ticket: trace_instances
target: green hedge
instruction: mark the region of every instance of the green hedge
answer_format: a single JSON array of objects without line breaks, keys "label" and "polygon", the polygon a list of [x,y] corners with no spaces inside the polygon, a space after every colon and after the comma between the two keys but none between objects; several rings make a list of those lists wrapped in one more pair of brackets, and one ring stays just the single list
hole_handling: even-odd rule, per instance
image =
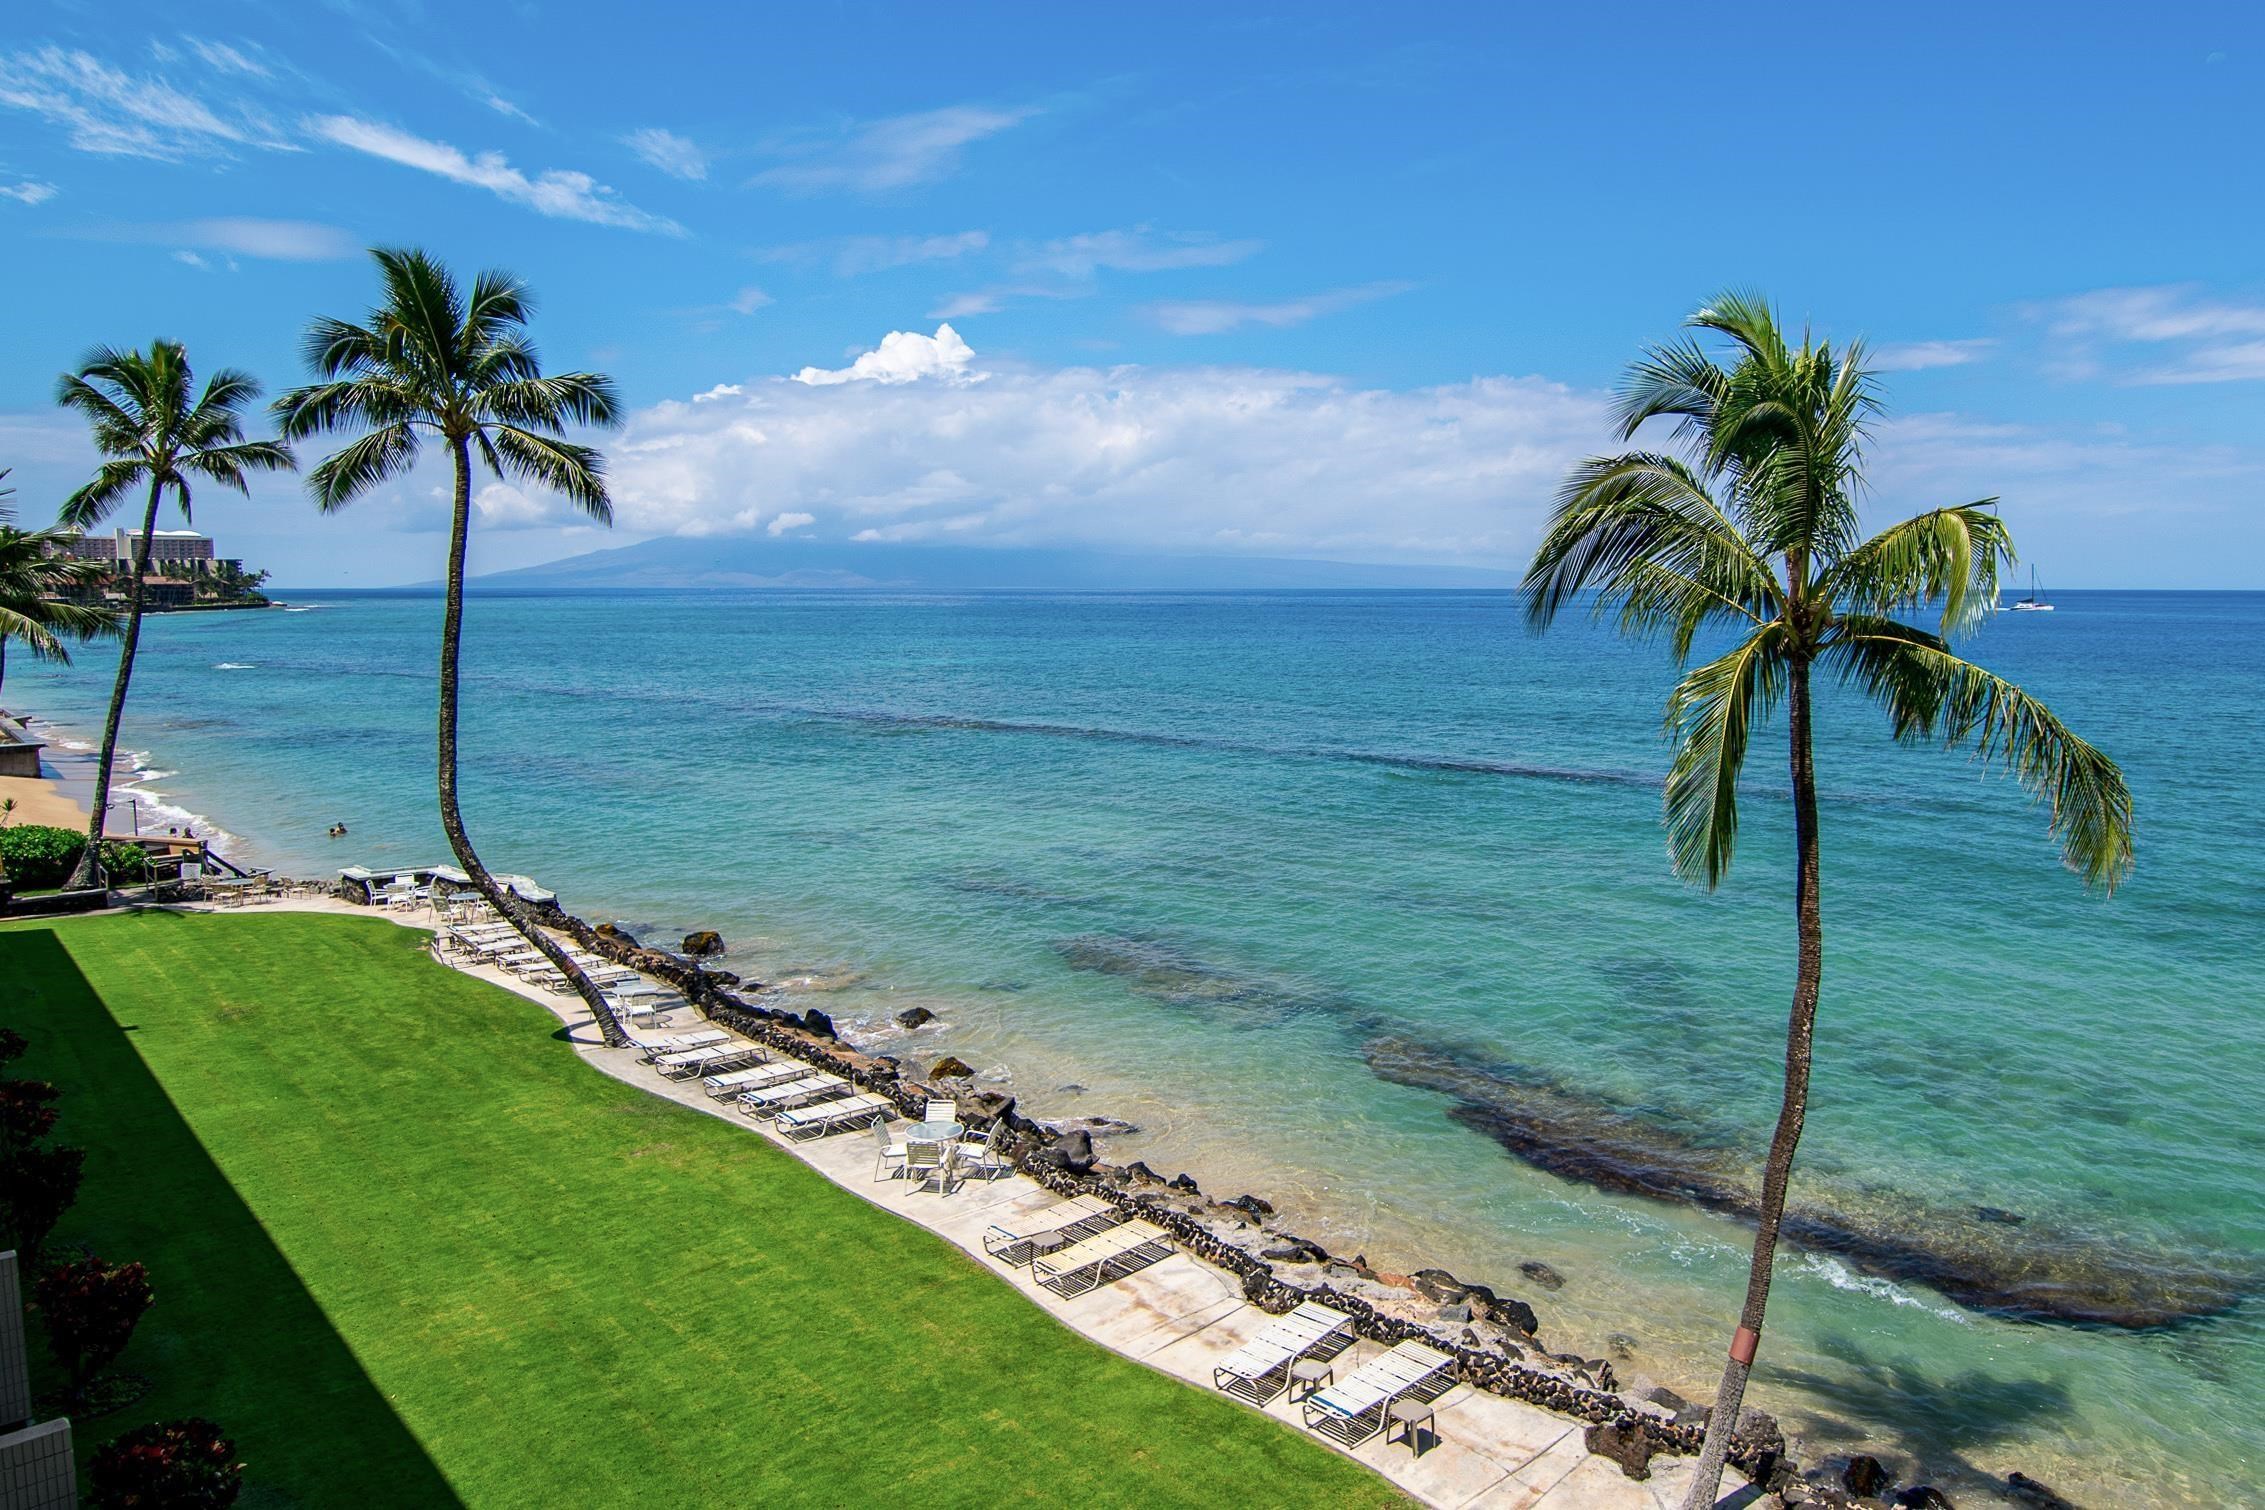
[{"label": "green hedge", "polygon": [[[18,892],[60,887],[65,884],[83,852],[86,837],[79,831],[50,826],[10,826],[0,829],[0,866]],[[140,845],[106,841],[103,851],[104,868],[114,880],[135,881],[147,878],[150,858]]]}]

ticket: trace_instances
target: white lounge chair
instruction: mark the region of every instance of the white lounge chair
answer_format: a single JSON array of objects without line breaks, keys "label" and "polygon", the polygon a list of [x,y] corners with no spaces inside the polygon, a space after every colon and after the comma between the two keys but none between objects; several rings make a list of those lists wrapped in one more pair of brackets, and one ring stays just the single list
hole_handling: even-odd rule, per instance
[{"label": "white lounge chair", "polygon": [[989,1256],[1016,1267],[1031,1262],[1041,1249],[1052,1253],[1124,1222],[1129,1214],[1121,1208],[1098,1197],[1089,1195],[1070,1198],[1030,1218],[1041,1225],[1026,1226],[1019,1233],[994,1224],[983,1236],[984,1252]]},{"label": "white lounge chair", "polygon": [[808,1067],[798,1063],[781,1062],[767,1064],[703,1077],[701,1084],[711,1098],[722,1100],[786,1083],[809,1074]]},{"label": "white lounge chair", "polygon": [[1063,1298],[1075,1298],[1153,1264],[1172,1253],[1170,1233],[1146,1220],[1134,1219],[1048,1255],[1033,1257],[1032,1273],[1039,1283]]},{"label": "white lounge chair", "polygon": [[1409,1339],[1357,1369],[1344,1380],[1317,1391],[1303,1401],[1306,1426],[1352,1448],[1384,1428],[1391,1402],[1403,1396],[1432,1401],[1452,1387],[1454,1360],[1448,1353]]},{"label": "white lounge chair", "polygon": [[676,1079],[715,1074],[746,1066],[758,1056],[758,1051],[747,1045],[712,1044],[658,1057],[651,1062],[666,1077]]},{"label": "white lounge chair", "polygon": [[797,1105],[843,1093],[848,1089],[849,1082],[841,1076],[811,1071],[798,1079],[740,1095],[737,1100],[742,1112],[751,1117],[767,1116]]},{"label": "white lounge chair", "polygon": [[648,1039],[630,1035],[631,1042],[642,1051],[640,1057],[649,1063],[661,1055],[729,1042],[731,1034],[722,1030],[708,1029]]},{"label": "white lounge chair", "polygon": [[1276,1320],[1213,1367],[1215,1387],[1262,1407],[1288,1384],[1291,1363],[1305,1357],[1332,1358],[1354,1343],[1351,1316],[1316,1302],[1306,1302]]},{"label": "white lounge chair", "polygon": [[817,1136],[886,1117],[893,1108],[885,1098],[876,1095],[861,1093],[839,1099],[781,1111],[774,1120],[774,1126],[787,1137],[798,1140]]}]

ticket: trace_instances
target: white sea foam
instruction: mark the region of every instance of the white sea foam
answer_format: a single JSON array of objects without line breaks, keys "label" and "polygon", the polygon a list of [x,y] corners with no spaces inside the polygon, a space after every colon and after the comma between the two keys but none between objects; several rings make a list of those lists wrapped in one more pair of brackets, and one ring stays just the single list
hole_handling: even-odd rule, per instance
[{"label": "white sea foam", "polygon": [[1968,1317],[1961,1311],[1923,1298],[1884,1278],[1860,1275],[1838,1259],[1805,1252],[1802,1256],[1802,1272],[1822,1279],[1833,1288],[1846,1292],[1860,1294],[1898,1306],[1924,1310],[1942,1319],[1961,1325],[1968,1323]]},{"label": "white sea foam", "polygon": [[229,671],[253,669],[258,669],[255,663],[220,662],[214,665],[213,669],[219,671]]}]

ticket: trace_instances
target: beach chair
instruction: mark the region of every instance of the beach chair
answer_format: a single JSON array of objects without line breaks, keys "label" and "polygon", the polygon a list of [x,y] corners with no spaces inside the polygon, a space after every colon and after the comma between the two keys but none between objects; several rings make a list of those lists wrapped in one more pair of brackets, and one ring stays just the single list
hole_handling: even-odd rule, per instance
[{"label": "beach chair", "polygon": [[847,1127],[864,1125],[887,1116],[893,1108],[884,1097],[860,1092],[841,1099],[781,1111],[774,1120],[774,1126],[789,1139],[799,1140],[821,1136]]},{"label": "beach chair", "polygon": [[640,1050],[640,1058],[648,1064],[665,1054],[726,1043],[731,1035],[723,1030],[709,1029],[651,1038],[640,1038],[633,1034],[629,1035],[631,1043]]},{"label": "beach chair", "polygon": [[1085,1195],[1065,1200],[1030,1219],[1042,1225],[1026,1226],[1019,1233],[994,1224],[984,1233],[983,1244],[986,1255],[1015,1267],[1029,1263],[1042,1252],[1054,1252],[1120,1224],[1130,1215],[1121,1208],[1096,1196]]},{"label": "beach chair", "polygon": [[1033,1257],[1032,1274],[1043,1287],[1064,1298],[1074,1298],[1127,1276],[1170,1255],[1173,1243],[1167,1231],[1145,1220],[1133,1219],[1050,1254]]},{"label": "beach chair", "polygon": [[1328,1436],[1347,1447],[1355,1447],[1384,1428],[1391,1402],[1402,1397],[1431,1401],[1453,1386],[1454,1358],[1435,1348],[1409,1339],[1357,1369],[1344,1380],[1314,1392],[1303,1401],[1306,1427]]},{"label": "beach chair", "polygon": [[796,1063],[768,1063],[757,1066],[703,1077],[702,1085],[712,1099],[725,1100],[804,1077],[810,1073],[807,1067]]},{"label": "beach chair", "polygon": [[923,1121],[938,1122],[959,1122],[962,1118],[956,1101],[951,1099],[931,1098],[926,1101],[923,1116]]},{"label": "beach chair", "polygon": [[875,1119],[872,1125],[876,1143],[875,1182],[903,1174],[907,1155],[906,1150],[893,1142],[885,1119]]},{"label": "beach chair", "polygon": [[748,1066],[758,1054],[750,1045],[711,1044],[657,1057],[651,1063],[667,1078],[682,1079],[719,1073]]},{"label": "beach chair", "polygon": [[1353,1343],[1352,1319],[1347,1313],[1310,1301],[1279,1318],[1213,1367],[1215,1387],[1262,1407],[1289,1384],[1291,1364],[1304,1357],[1333,1358]]},{"label": "beach chair", "polygon": [[806,1072],[802,1077],[766,1088],[741,1094],[737,1099],[742,1112],[751,1117],[769,1116],[794,1106],[840,1094],[848,1090],[849,1082],[841,1076],[818,1072]]}]

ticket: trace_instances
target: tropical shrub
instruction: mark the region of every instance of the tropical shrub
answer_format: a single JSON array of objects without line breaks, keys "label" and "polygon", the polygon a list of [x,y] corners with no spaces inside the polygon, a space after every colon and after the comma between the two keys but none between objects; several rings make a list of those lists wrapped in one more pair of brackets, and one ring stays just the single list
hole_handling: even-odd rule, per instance
[{"label": "tropical shrub", "polygon": [[101,859],[104,873],[114,880],[131,881],[143,881],[149,878],[151,863],[149,852],[138,844],[107,840],[101,848]]},{"label": "tropical shrub", "polygon": [[97,1374],[121,1355],[153,1297],[144,1266],[138,1263],[112,1266],[91,1254],[79,1262],[50,1268],[35,1282],[34,1293],[54,1356],[69,1374],[71,1395],[77,1399]]},{"label": "tropical shrub", "polygon": [[88,1503],[100,1510],[221,1510],[235,1503],[242,1490],[242,1463],[233,1461],[234,1445],[212,1421],[190,1418],[142,1426],[99,1447],[90,1463]]},{"label": "tropical shrub", "polygon": [[85,837],[68,829],[43,825],[11,826],[0,829],[0,866],[19,890],[59,887],[67,880],[84,847]]},{"label": "tropical shrub", "polygon": [[35,1260],[56,1224],[73,1203],[82,1179],[86,1150],[72,1147],[47,1148],[33,1147],[0,1154],[0,1250],[14,1248],[29,1263]]},{"label": "tropical shrub", "polygon": [[19,1058],[28,1051],[29,1043],[23,1036],[10,1028],[0,1026],[0,1064],[10,1063]]},{"label": "tropical shrub", "polygon": [[33,1147],[53,1129],[59,1114],[52,1105],[58,1095],[56,1087],[45,1081],[0,1079],[0,1155],[14,1154]]}]

